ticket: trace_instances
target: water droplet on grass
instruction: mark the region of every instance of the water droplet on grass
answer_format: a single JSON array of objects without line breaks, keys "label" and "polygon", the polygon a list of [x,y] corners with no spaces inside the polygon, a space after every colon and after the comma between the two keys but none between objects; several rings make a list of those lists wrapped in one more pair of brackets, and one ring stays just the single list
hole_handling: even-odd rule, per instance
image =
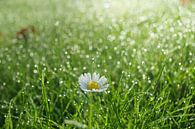
[{"label": "water droplet on grass", "polygon": [[35,74],[39,72],[35,69],[36,70],[33,70],[34,75]]}]

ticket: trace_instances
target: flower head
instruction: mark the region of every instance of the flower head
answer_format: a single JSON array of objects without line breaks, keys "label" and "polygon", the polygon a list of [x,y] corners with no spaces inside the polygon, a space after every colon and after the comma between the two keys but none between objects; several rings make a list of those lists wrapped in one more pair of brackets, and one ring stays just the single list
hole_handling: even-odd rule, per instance
[{"label": "flower head", "polygon": [[106,89],[110,86],[109,85],[107,82],[107,78],[106,80],[105,76],[100,77],[100,75],[96,73],[90,74],[92,73],[86,73],[82,74],[79,78],[79,81],[80,87],[83,91],[88,92],[102,92],[106,90],[108,90]]}]

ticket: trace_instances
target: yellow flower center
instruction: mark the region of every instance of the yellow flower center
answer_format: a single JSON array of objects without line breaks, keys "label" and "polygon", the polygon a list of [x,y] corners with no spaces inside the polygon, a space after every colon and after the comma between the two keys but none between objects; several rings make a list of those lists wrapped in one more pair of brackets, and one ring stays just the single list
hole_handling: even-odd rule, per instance
[{"label": "yellow flower center", "polygon": [[91,81],[90,81],[87,86],[87,89],[91,90],[95,89],[96,90],[100,89],[100,87],[97,82]]}]

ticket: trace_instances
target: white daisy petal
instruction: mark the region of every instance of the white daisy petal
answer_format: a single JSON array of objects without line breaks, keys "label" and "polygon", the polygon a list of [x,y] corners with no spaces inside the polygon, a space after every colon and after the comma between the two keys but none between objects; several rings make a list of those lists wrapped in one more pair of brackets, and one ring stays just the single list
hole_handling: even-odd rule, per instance
[{"label": "white daisy petal", "polygon": [[80,88],[85,92],[91,92],[91,90],[87,90],[86,88]]},{"label": "white daisy petal", "polygon": [[95,73],[93,73],[92,80],[92,81],[97,82],[99,79],[99,74]]},{"label": "white daisy petal", "polygon": [[82,89],[84,92],[94,92],[94,90]]},{"label": "white daisy petal", "polygon": [[101,88],[100,90],[99,88],[99,92],[102,92],[107,90],[109,86],[109,84],[107,84],[102,87]]},{"label": "white daisy petal", "polygon": [[102,88],[104,89],[100,89],[99,92],[102,92],[107,90],[107,88]]},{"label": "white daisy petal", "polygon": [[83,80],[84,76],[82,74],[79,78],[79,80]]},{"label": "white daisy petal", "polygon": [[90,77],[86,74],[82,75],[84,76],[81,75],[80,79],[79,77],[79,81],[81,81],[87,83],[90,81]]},{"label": "white daisy petal", "polygon": [[104,77],[106,76],[102,76],[99,80],[98,83],[101,87],[102,86],[107,82],[107,79]]},{"label": "white daisy petal", "polygon": [[102,85],[101,89],[105,89],[106,87],[106,90],[109,86],[109,84],[107,84],[103,86]]},{"label": "white daisy petal", "polygon": [[88,82],[83,79],[82,81],[80,78],[79,83],[82,84],[87,85]]},{"label": "white daisy petal", "polygon": [[92,74],[88,73],[86,74],[85,75],[85,79],[87,82],[91,81],[91,75]]},{"label": "white daisy petal", "polygon": [[79,82],[80,86],[80,87],[85,88],[87,88],[87,84],[83,82]]}]

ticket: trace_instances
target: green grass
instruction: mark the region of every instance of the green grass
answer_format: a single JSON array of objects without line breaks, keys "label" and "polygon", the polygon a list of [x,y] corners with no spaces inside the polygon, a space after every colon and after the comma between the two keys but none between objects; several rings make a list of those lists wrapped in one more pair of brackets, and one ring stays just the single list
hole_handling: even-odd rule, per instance
[{"label": "green grass", "polygon": [[[8,129],[23,128],[42,129],[51,128],[86,128],[91,127],[99,129],[107,128],[120,129],[128,128],[131,129],[140,129],[151,128],[158,129],[195,128],[195,18],[194,3],[188,7],[181,7],[177,1],[159,0],[138,1],[132,0],[129,2],[126,0],[105,2],[104,0],[95,1],[75,0],[41,0],[0,0],[0,34],[0,127]],[[81,74],[87,72],[97,72],[107,77],[110,85],[106,92],[89,94],[81,91],[78,82],[78,78]],[[15,39],[17,33],[20,29],[31,25],[35,26],[37,32],[31,36],[27,41]]]}]

